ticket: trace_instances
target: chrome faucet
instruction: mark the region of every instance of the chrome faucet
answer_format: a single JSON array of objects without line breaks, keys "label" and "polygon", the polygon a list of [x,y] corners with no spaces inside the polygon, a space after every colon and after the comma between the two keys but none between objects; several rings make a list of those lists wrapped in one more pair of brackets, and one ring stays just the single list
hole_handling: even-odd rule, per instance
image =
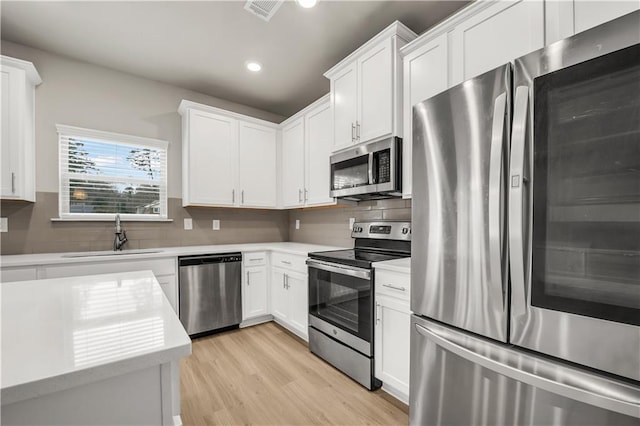
[{"label": "chrome faucet", "polygon": [[126,232],[121,228],[120,219],[120,215],[116,213],[115,222],[115,237],[113,247],[114,251],[118,251],[122,250],[122,247],[128,240],[126,236]]}]

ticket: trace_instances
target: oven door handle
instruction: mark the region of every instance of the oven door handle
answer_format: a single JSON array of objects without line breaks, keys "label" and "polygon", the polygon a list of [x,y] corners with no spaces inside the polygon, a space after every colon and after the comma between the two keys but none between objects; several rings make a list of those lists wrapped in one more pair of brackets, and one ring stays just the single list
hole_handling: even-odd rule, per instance
[{"label": "oven door handle", "polygon": [[371,280],[371,271],[367,269],[349,266],[344,266],[322,261],[312,259],[308,259],[306,263],[309,267],[329,272],[331,272],[363,279],[367,280]]}]

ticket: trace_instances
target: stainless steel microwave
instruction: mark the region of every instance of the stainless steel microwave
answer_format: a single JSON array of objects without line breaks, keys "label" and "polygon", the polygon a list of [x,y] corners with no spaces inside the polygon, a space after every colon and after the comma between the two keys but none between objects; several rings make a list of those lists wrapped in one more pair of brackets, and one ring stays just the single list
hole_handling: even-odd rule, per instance
[{"label": "stainless steel microwave", "polygon": [[355,201],[364,200],[388,198],[402,195],[401,177],[402,173],[402,139],[397,137],[392,137],[385,139],[356,146],[330,156],[331,178],[330,184],[331,196]]}]

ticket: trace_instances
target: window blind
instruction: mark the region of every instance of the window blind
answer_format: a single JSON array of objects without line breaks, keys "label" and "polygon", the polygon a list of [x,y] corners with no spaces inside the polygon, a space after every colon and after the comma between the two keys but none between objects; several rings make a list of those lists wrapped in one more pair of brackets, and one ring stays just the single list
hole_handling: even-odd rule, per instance
[{"label": "window blind", "polygon": [[59,205],[61,218],[93,219],[102,218],[108,219],[118,214],[125,218],[136,219],[167,219],[167,143],[163,141],[58,125],[59,140],[60,178]]}]

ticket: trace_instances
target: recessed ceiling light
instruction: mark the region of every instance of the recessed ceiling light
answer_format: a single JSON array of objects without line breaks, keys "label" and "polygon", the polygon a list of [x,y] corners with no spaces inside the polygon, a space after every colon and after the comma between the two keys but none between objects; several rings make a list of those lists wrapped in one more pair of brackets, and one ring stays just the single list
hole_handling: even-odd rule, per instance
[{"label": "recessed ceiling light", "polygon": [[306,8],[311,8],[315,6],[317,2],[317,0],[297,0],[298,4],[303,7]]},{"label": "recessed ceiling light", "polygon": [[253,61],[248,61],[246,64],[247,69],[251,71],[256,72],[260,71],[262,69],[262,65],[260,63]]}]

